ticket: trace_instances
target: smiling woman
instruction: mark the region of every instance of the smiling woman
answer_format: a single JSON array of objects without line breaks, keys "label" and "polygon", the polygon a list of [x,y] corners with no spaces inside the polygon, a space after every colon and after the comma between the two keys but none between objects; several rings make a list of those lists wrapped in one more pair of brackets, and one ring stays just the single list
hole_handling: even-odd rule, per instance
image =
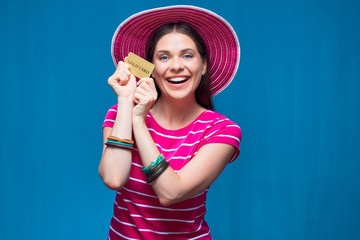
[{"label": "smiling woman", "polygon": [[[211,97],[218,93],[230,83],[237,69],[239,61],[239,47],[236,35],[228,23],[217,15],[204,9],[190,6],[173,6],[165,8],[155,9],[142,12],[131,17],[122,23],[114,34],[112,52],[117,68],[115,72],[108,80],[118,99],[118,103],[109,110],[103,126],[103,135],[104,145],[102,158],[99,167],[99,173],[106,186],[117,191],[114,207],[114,215],[111,221],[109,239],[212,239],[210,230],[204,218],[206,211],[205,205],[207,192],[210,185],[219,175],[228,163],[234,161],[239,154],[239,146],[241,139],[241,131],[238,125],[227,118],[213,111]],[[155,65],[152,78],[140,78],[138,82],[123,59],[130,52],[134,52],[140,56],[145,57]],[[144,31],[130,29],[133,27],[141,27]],[[224,50],[219,56],[217,47]],[[225,37],[219,40],[218,33]],[[151,30],[145,35],[144,30]],[[210,20],[212,27],[208,28]],[[212,68],[218,71],[211,72]],[[213,29],[221,32],[216,33]]]},{"label": "smiling woman", "polygon": [[[206,60],[201,57],[197,49],[193,40],[185,34],[174,32],[167,34],[160,38],[156,45],[153,61],[156,67],[153,74],[156,84],[160,89],[162,101],[168,101],[174,98],[181,99],[184,105],[194,103],[196,102],[195,97],[195,91],[198,87],[203,79],[202,77],[206,74],[207,65]],[[209,87],[207,89],[208,102],[211,102]]]},{"label": "smiling woman", "polygon": [[[213,110],[213,104],[211,99],[210,84],[210,68],[207,68],[207,63],[209,63],[209,55],[207,54],[206,45],[204,41],[200,35],[191,25],[181,22],[176,23],[171,23],[165,24],[155,30],[151,37],[149,39],[146,50],[146,57],[149,61],[153,61],[154,56],[155,46],[158,42],[160,38],[167,34],[172,33],[181,33],[186,36],[192,40],[191,42],[195,44],[195,47],[189,48],[179,49],[184,58],[192,58],[193,56],[198,57],[199,54],[205,68],[205,73],[202,74],[201,82],[196,90],[195,98],[198,103],[205,108]],[[168,51],[162,50],[158,50],[163,52],[167,58],[166,54],[169,54]],[[171,43],[174,47],[175,42]],[[161,93],[158,88],[158,93],[162,94]]]}]

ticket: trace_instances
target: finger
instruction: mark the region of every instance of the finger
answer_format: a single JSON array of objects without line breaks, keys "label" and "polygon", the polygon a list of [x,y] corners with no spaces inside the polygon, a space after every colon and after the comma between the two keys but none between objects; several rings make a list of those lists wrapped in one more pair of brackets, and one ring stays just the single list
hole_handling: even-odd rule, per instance
[{"label": "finger", "polygon": [[126,63],[122,62],[122,68],[128,76],[129,75],[131,74],[130,70],[130,66]]},{"label": "finger", "polygon": [[140,84],[140,85],[136,87],[136,92],[138,92],[145,95],[152,95],[152,90],[150,86],[146,83],[144,83]]},{"label": "finger", "polygon": [[136,92],[141,93],[139,94],[153,96],[153,94],[151,90],[150,86],[149,86],[145,83],[142,84],[136,88]]},{"label": "finger", "polygon": [[122,66],[123,61],[119,61],[116,66],[116,70],[119,70]]},{"label": "finger", "polygon": [[120,79],[119,80],[119,75],[116,73],[113,74],[113,75],[108,78],[108,82],[110,85],[118,83]]},{"label": "finger", "polygon": [[140,103],[139,98],[136,97],[134,93],[133,100],[133,101],[135,104],[139,104]]},{"label": "finger", "polygon": [[135,92],[134,95],[134,102],[137,104],[143,104],[143,105],[149,102],[149,101],[146,95],[143,94],[139,92]]},{"label": "finger", "polygon": [[129,65],[122,61],[119,61],[116,69],[116,72],[124,71],[127,75],[130,75],[131,73],[129,69]]},{"label": "finger", "polygon": [[134,95],[138,101],[142,104],[146,104],[150,103],[152,104],[156,101],[157,97],[157,95],[153,94],[153,93],[141,88],[137,88],[137,89],[134,94]]},{"label": "finger", "polygon": [[155,82],[153,78],[148,78],[147,82],[148,82],[150,86],[154,89],[156,89]]},{"label": "finger", "polygon": [[150,92],[146,89],[140,86],[138,87],[137,87],[135,92],[138,93],[140,93],[142,95],[148,95],[149,93]]},{"label": "finger", "polygon": [[138,85],[139,85],[144,82],[151,86],[154,85],[153,79],[151,78],[141,78],[138,83]]},{"label": "finger", "polygon": [[121,71],[119,73],[118,71],[118,76],[120,81],[121,81],[122,84],[120,85],[126,84],[126,83],[129,79],[129,77],[125,72]]},{"label": "finger", "polygon": [[119,61],[117,65],[117,68],[122,68],[129,69],[129,65],[123,61]]},{"label": "finger", "polygon": [[153,104],[154,102],[152,98],[148,95],[145,95],[139,92],[135,92],[137,93],[134,93],[134,97],[138,105],[139,104],[146,105],[150,103]]},{"label": "finger", "polygon": [[147,83],[149,82],[143,82],[136,88],[139,89],[143,89],[149,94],[153,97],[152,98],[156,99],[158,94],[156,90],[155,85],[152,86]]},{"label": "finger", "polygon": [[142,81],[138,84],[140,85],[142,83],[146,83],[149,87],[150,85],[151,90],[157,98],[157,93],[158,95],[156,88],[155,83],[153,78],[143,78],[141,79]]},{"label": "finger", "polygon": [[134,82],[136,82],[136,77],[132,74],[130,74],[129,77],[130,80]]},{"label": "finger", "polygon": [[142,79],[139,81],[138,82],[137,84],[139,88],[139,86],[147,87],[149,89],[156,89],[155,86],[151,80],[147,79]]}]

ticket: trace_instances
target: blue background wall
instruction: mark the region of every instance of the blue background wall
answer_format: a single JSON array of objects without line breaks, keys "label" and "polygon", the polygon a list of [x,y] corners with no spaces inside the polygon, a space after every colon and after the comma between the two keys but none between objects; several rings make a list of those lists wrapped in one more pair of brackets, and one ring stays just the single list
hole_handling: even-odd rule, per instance
[{"label": "blue background wall", "polygon": [[[279,0],[271,1],[256,0],[250,1],[229,0],[224,1],[196,1],[196,5],[207,8],[221,15],[233,25],[240,40],[242,53],[239,71],[233,83],[215,99],[216,110],[237,122],[243,130],[240,158],[230,165],[213,185],[209,194],[207,219],[212,229],[214,239],[279,239],[360,239],[360,96],[360,1]],[[172,4],[195,4],[195,1],[128,1],[49,1],[1,0],[0,13],[0,111],[0,239],[106,239],[115,194],[103,185],[97,173],[102,144],[101,127],[106,110],[117,101],[106,80],[115,71],[110,55],[111,37],[118,24],[128,16],[141,10]]]}]

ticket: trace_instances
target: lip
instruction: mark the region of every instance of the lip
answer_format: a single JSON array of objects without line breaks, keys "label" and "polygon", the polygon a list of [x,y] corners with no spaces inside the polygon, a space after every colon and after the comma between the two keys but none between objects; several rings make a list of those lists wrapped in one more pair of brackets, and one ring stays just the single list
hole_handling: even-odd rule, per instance
[{"label": "lip", "polygon": [[189,76],[179,75],[175,76],[170,76],[166,78],[166,81],[170,83],[171,84],[181,84],[187,82],[190,78]]}]

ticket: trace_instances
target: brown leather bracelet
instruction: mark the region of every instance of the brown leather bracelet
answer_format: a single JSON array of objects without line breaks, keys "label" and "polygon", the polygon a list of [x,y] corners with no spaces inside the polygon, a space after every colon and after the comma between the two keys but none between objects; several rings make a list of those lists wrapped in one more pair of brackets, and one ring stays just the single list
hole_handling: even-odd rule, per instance
[{"label": "brown leather bracelet", "polygon": [[161,174],[167,169],[170,164],[169,162],[164,161],[165,163],[165,165],[161,168],[158,169],[150,179],[149,178],[147,182],[148,184],[150,183],[156,179]]}]

